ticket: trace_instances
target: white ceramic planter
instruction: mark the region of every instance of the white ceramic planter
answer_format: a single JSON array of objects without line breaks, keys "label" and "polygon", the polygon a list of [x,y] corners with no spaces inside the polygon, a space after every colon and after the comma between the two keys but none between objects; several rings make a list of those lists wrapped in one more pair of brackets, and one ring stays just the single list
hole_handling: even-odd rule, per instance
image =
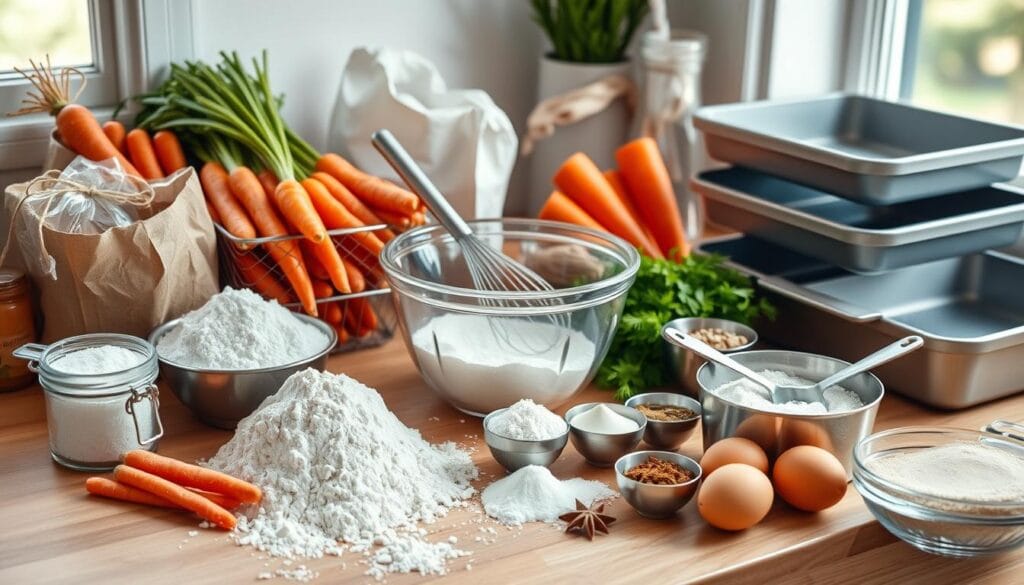
[{"label": "white ceramic planter", "polygon": [[[624,99],[617,99],[606,109],[591,117],[571,125],[558,127],[554,135],[536,143],[534,150],[526,160],[529,165],[529,214],[535,216],[552,190],[552,175],[566,158],[577,151],[582,151],[591,157],[602,170],[614,165],[614,150],[622,145],[627,136],[630,122],[629,111]],[[631,75],[631,61],[612,64],[593,64],[566,62],[544,56],[539,64],[538,101],[575,89],[614,74]]]}]

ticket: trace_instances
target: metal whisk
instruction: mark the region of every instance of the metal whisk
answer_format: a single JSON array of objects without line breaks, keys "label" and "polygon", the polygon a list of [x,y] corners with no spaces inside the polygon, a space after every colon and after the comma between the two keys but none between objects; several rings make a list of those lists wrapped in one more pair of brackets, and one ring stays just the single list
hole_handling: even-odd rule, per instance
[{"label": "metal whisk", "polygon": [[[460,216],[391,133],[383,129],[373,133],[372,143],[410,188],[422,198],[428,208],[439,222],[452,236],[460,247],[474,288],[484,291],[521,292],[554,291],[554,287],[537,273],[480,239]],[[567,341],[565,330],[568,325],[568,318],[564,313],[552,311],[544,317],[526,316],[516,324],[504,318],[487,318],[488,322],[496,337],[518,351],[536,354],[548,351],[563,339]],[[482,305],[497,307],[526,307],[549,308],[562,304],[556,299],[537,298],[509,300],[481,298]],[[535,327],[527,326],[539,318],[561,327],[553,335],[540,335]]]}]

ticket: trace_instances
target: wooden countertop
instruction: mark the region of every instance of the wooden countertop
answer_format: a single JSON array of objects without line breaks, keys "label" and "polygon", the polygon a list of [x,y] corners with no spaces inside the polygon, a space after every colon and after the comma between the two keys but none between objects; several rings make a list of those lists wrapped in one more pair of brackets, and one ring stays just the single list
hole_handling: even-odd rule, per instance
[{"label": "wooden countertop", "polygon": [[[1024,550],[981,560],[959,561],[923,554],[893,538],[873,520],[852,486],[840,505],[817,515],[799,513],[778,502],[764,522],[746,532],[731,535],[705,525],[692,502],[672,521],[640,519],[621,498],[610,504],[610,513],[619,519],[608,536],[587,539],[567,536],[542,522],[511,530],[498,526],[496,537],[480,533],[474,512],[459,509],[430,527],[436,539],[458,536],[458,545],[474,554],[452,562],[444,583],[537,582],[639,582],[772,583],[1019,583],[1024,573]],[[65,470],[50,461],[42,392],[35,387],[0,397],[0,583],[244,583],[254,581],[260,572],[284,566],[280,561],[232,544],[221,531],[201,530],[195,538],[188,535],[198,522],[187,514],[89,498],[82,487],[87,474]],[[480,421],[451,409],[423,384],[399,340],[378,348],[331,358],[328,369],[348,374],[377,389],[397,416],[432,442],[450,440],[476,448],[474,458],[483,473],[480,488],[501,472],[483,442]],[[956,413],[930,410],[891,395],[884,399],[876,429],[914,424],[949,425],[976,428],[996,418],[1024,421],[1024,396],[1017,396]],[[165,389],[161,396],[166,433],[159,452],[187,460],[210,457],[231,435],[202,425]],[[368,583],[359,554],[349,554],[304,563],[320,573],[317,583]],[[612,470],[589,467],[570,444],[551,470],[561,478],[581,476],[616,484]],[[609,400],[608,393],[588,388],[574,402]],[[695,458],[702,452],[698,432],[680,451]],[[427,580],[416,575],[388,575],[388,583],[415,583]],[[492,543],[474,542],[477,535],[496,540]]]}]

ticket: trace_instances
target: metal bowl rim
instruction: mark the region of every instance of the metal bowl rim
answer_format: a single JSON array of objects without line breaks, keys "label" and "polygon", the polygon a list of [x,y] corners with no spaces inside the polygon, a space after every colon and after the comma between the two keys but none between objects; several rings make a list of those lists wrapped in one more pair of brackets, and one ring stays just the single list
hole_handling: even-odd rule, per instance
[{"label": "metal bowl rim", "polygon": [[230,374],[256,374],[273,372],[297,367],[318,360],[331,352],[337,343],[337,333],[331,326],[316,318],[299,313],[293,313],[293,315],[308,324],[315,326],[328,337],[328,344],[323,350],[309,357],[286,364],[263,368],[234,370],[228,369],[217,369],[189,367],[166,359],[161,356],[157,347],[159,340],[168,332],[179,324],[182,317],[170,320],[159,326],[152,331],[147,339],[156,349],[155,353],[159,362],[185,371],[197,373]]},{"label": "metal bowl rim", "polygon": [[[613,466],[618,479],[629,485],[643,486],[646,488],[671,488],[688,487],[695,483],[699,483],[703,476],[703,469],[698,461],[690,457],[677,452],[660,450],[643,450],[639,451],[634,451],[620,456]],[[652,484],[639,482],[625,476],[624,471],[620,471],[620,464],[627,458],[636,455],[653,456],[665,459],[673,458],[680,459],[690,463],[696,468],[697,472],[692,479],[682,483],[676,484]],[[689,466],[688,470],[693,471]],[[673,462],[678,464],[677,460]]]},{"label": "metal bowl rim", "polygon": [[[733,348],[719,349],[721,353],[732,354],[750,350],[759,340],[759,335],[756,330],[750,326],[740,322],[728,319],[713,317],[683,317],[670,320],[664,324],[662,328],[678,323],[685,323],[691,321],[716,321],[721,323],[734,325],[738,329],[744,330],[743,334],[749,339],[747,343]],[[664,343],[683,352],[689,351],[684,348],[679,347],[663,339]],[[684,333],[689,334],[695,329],[676,326],[676,328],[683,330]],[[745,334],[749,331],[749,335]]]},{"label": "metal bowl rim", "polygon": [[[562,440],[568,438],[570,425],[563,418],[559,417],[565,425],[565,430],[560,434],[554,437],[539,440],[519,439],[507,436],[489,429],[488,423],[492,417],[507,411],[509,407],[505,407],[492,411],[483,418],[482,425],[485,432],[485,442],[489,434],[511,442],[527,445],[537,445],[549,442]],[[502,450],[508,450],[498,447]]]},{"label": "metal bowl rim", "polygon": [[[876,399],[858,408],[840,412],[831,412],[823,414],[817,414],[795,413],[766,410],[738,403],[722,397],[706,387],[701,379],[701,373],[708,367],[711,362],[706,362],[698,368],[695,378],[701,391],[711,394],[714,398],[737,408],[744,409],[754,413],[798,419],[817,420],[846,417],[858,413],[865,412],[877,407],[885,394],[884,385],[877,376],[870,372],[864,372],[857,375],[867,375],[879,386],[879,394]],[[772,350],[755,350],[740,352],[729,356],[733,358],[746,355],[782,354],[805,355],[840,363],[845,367],[852,363],[840,359],[815,353],[786,350]]]},{"label": "metal bowl rim", "polygon": [[693,417],[680,420],[668,421],[652,420],[648,418],[648,424],[670,426],[684,424],[688,424],[700,419],[702,415],[702,408],[700,402],[686,395],[669,392],[647,392],[635,395],[626,400],[624,405],[635,409],[636,407],[630,403],[639,398],[648,396],[659,395],[670,395],[691,401],[697,408],[686,407],[695,413]]},{"label": "metal bowl rim", "polygon": [[[570,431],[575,431],[584,435],[592,435],[606,437],[624,437],[645,431],[647,424],[647,417],[634,408],[613,402],[588,402],[575,405],[567,410],[563,417]],[[638,429],[631,431],[619,433],[603,433],[585,430],[574,427],[571,423],[571,419],[601,404],[608,406],[620,406],[628,409],[632,411],[630,415],[634,421],[638,423]],[[590,408],[577,412],[580,408],[586,406],[590,406]],[[638,416],[642,422],[636,420]],[[571,417],[569,413],[573,413]]]}]

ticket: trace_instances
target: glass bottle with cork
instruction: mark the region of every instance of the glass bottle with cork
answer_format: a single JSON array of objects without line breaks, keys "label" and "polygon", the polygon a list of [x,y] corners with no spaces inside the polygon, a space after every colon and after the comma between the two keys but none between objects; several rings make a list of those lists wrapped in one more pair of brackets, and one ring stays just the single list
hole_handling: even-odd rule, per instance
[{"label": "glass bottle with cork", "polygon": [[28,368],[26,362],[12,356],[13,350],[25,344],[36,341],[36,330],[28,280],[22,271],[11,269],[0,269],[0,392],[14,391],[29,385],[34,380],[34,375]]}]

